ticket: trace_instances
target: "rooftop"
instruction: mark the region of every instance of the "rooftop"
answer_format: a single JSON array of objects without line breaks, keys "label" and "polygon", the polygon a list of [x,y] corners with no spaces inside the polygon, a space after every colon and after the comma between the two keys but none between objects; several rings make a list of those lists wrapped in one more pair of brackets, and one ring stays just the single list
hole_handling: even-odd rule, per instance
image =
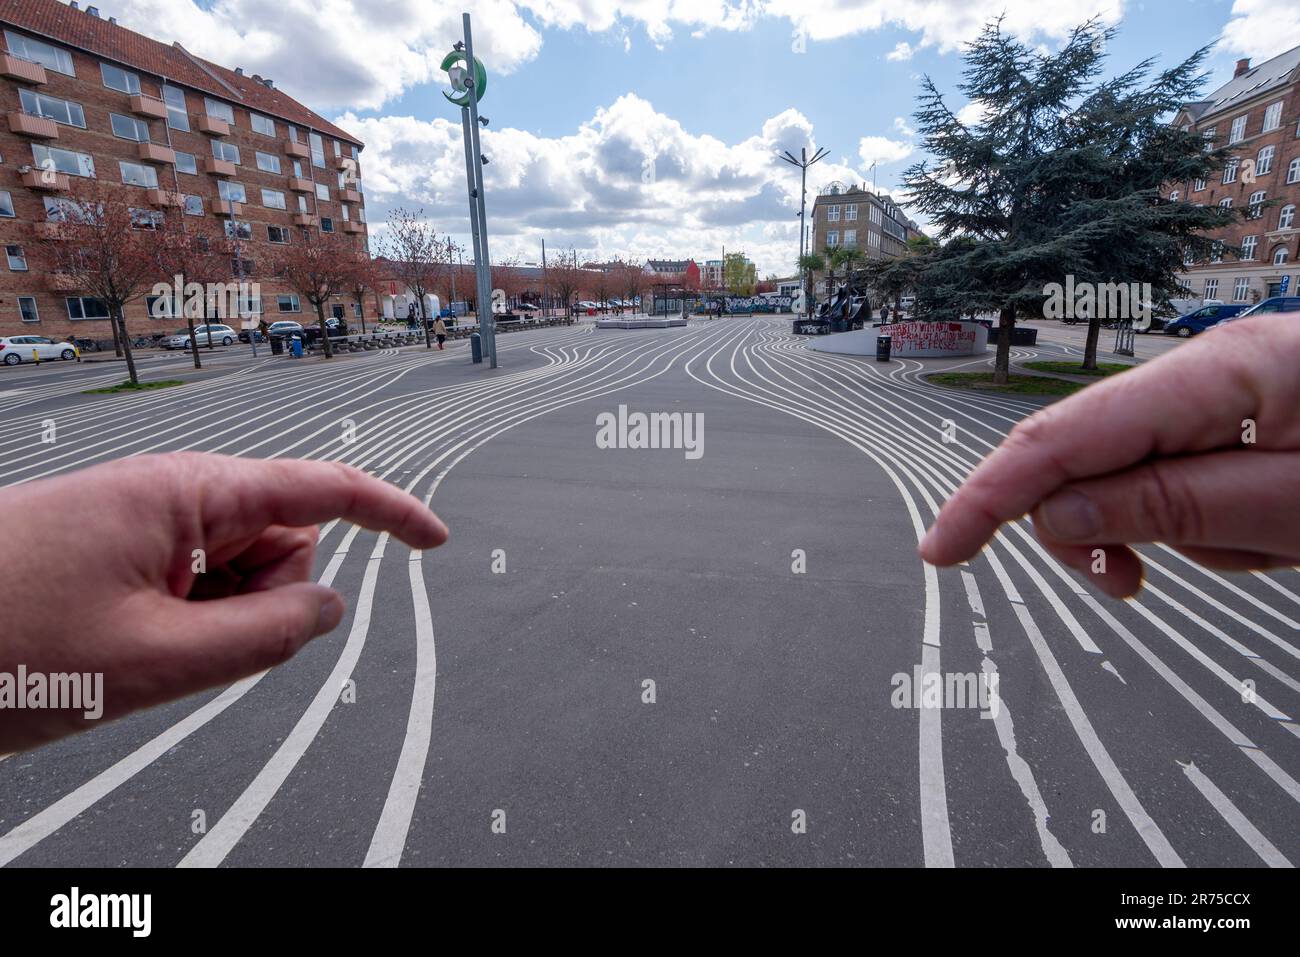
[{"label": "rooftop", "polygon": [[1300,65],[1300,45],[1254,67],[1249,67],[1245,71],[1211,93],[1203,100],[1185,104],[1183,108],[1196,120],[1230,110],[1242,102],[1289,84],[1297,79],[1297,69]]}]

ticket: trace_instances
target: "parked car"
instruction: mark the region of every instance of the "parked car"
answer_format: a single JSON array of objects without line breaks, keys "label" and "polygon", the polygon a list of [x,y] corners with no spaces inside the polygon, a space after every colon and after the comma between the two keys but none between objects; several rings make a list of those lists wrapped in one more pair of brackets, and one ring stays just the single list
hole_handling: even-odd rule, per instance
[{"label": "parked car", "polygon": [[0,357],[6,365],[15,365],[24,362],[32,362],[39,358],[46,360],[57,358],[70,361],[76,357],[76,348],[72,343],[40,336],[28,335],[27,336],[0,337]]},{"label": "parked car", "polygon": [[1281,296],[1268,298],[1236,315],[1226,318],[1221,322],[1232,322],[1259,315],[1275,313],[1300,313],[1300,296]]},{"label": "parked car", "polygon": [[1208,304],[1188,314],[1167,322],[1164,327],[1163,332],[1168,335],[1175,335],[1185,338],[1204,331],[1225,319],[1241,314],[1248,306],[1240,305]]},{"label": "parked car", "polygon": [[[194,326],[194,336],[200,346],[215,345],[229,346],[235,342],[238,334],[236,330],[225,324],[208,323]],[[162,339],[160,344],[167,349],[190,349],[190,337],[188,329],[181,329],[175,333]]]},{"label": "parked car", "polygon": [[266,341],[264,336],[259,330],[255,329],[241,329],[238,334],[238,340],[243,343],[250,343],[250,338],[254,341],[260,343]]},{"label": "parked car", "polygon": [[288,320],[280,320],[270,324],[268,328],[268,338],[274,339],[279,338],[285,339],[290,338],[295,335],[302,337],[304,332],[304,327],[299,322]]}]

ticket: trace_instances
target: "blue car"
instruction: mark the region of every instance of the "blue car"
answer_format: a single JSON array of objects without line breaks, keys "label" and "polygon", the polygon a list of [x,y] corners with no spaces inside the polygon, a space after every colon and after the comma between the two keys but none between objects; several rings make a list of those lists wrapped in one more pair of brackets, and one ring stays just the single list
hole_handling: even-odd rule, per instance
[{"label": "blue car", "polygon": [[1300,296],[1279,296],[1266,299],[1234,316],[1229,317],[1222,321],[1235,321],[1259,315],[1274,313],[1289,313],[1300,314]]},{"label": "blue car", "polygon": [[1215,304],[1204,306],[1186,315],[1167,323],[1164,327],[1164,333],[1185,338],[1207,330],[1225,319],[1236,316],[1247,309],[1247,305],[1230,305]]}]

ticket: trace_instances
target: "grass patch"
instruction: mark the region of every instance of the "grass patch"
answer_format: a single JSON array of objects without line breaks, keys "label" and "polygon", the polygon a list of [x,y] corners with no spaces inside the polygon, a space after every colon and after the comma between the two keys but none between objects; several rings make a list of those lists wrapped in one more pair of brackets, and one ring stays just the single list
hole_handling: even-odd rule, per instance
[{"label": "grass patch", "polygon": [[129,379],[117,385],[98,389],[86,390],[82,394],[95,395],[150,391],[184,384],[183,380],[166,380],[132,383]]},{"label": "grass patch", "polygon": [[1040,376],[1011,376],[1007,384],[1001,385],[993,383],[993,373],[950,372],[946,373],[935,373],[925,376],[925,380],[936,385],[976,391],[1033,395],[1040,396],[1066,396],[1085,388],[1087,384]]},{"label": "grass patch", "polygon": [[1020,364],[1025,368],[1043,372],[1100,377],[1108,376],[1131,369],[1133,366],[1117,363],[1097,363],[1097,370],[1086,370],[1082,368],[1080,363],[1076,361],[1031,361]]}]

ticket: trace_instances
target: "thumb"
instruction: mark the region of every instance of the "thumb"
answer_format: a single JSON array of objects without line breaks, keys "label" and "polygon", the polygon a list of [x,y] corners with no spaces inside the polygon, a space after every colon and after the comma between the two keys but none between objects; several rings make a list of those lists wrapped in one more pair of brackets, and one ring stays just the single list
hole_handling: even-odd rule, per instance
[{"label": "thumb", "polygon": [[287,661],[310,640],[337,627],[346,609],[340,596],[330,588],[314,583],[294,583],[273,589],[207,601],[192,601],[166,596],[146,613],[141,627],[115,665],[112,683],[118,694],[106,696],[106,709],[118,714],[167,701],[252,675]]}]

